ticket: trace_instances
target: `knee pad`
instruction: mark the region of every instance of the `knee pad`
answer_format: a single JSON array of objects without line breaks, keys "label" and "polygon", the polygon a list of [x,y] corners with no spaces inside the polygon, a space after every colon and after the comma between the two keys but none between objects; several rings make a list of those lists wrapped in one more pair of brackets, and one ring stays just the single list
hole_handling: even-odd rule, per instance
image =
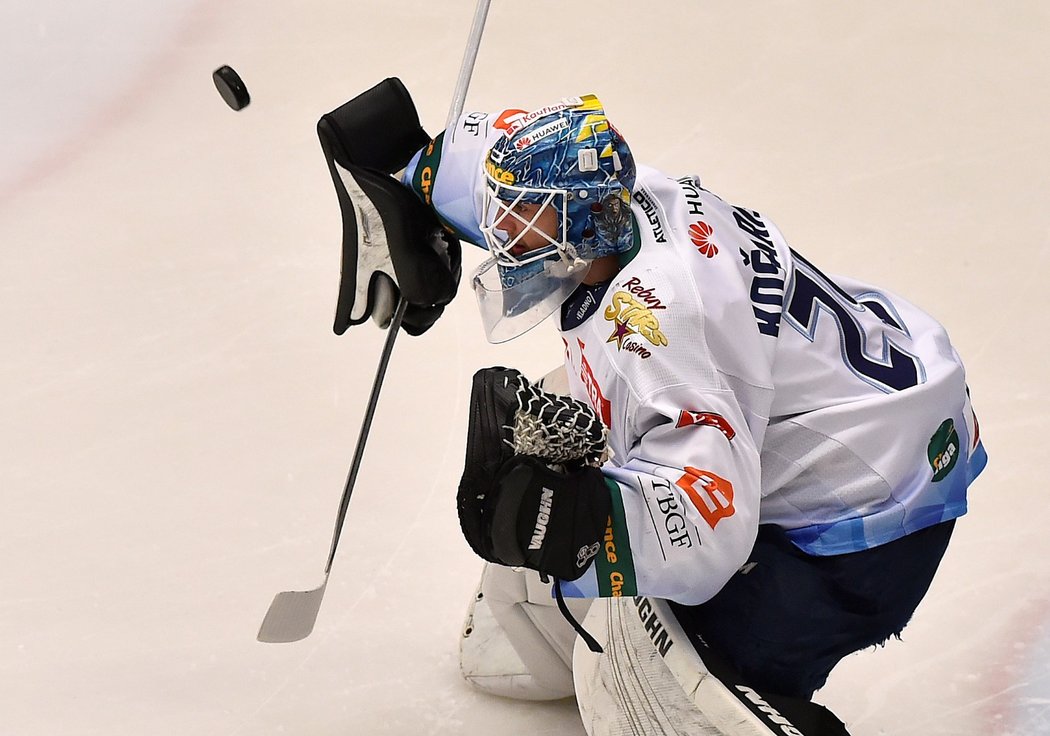
[{"label": "knee pad", "polygon": [[[479,690],[500,696],[528,700],[552,700],[573,696],[572,661],[576,632],[562,616],[552,596],[550,584],[543,583],[535,571],[519,570],[486,563],[478,589],[470,605],[460,644],[460,664],[463,677]],[[581,618],[586,615],[591,601],[575,599],[566,602],[574,616]]]},{"label": "knee pad", "polygon": [[844,726],[829,710],[808,701],[765,695],[747,686],[708,651],[701,657],[702,642],[696,646],[684,632],[665,601],[642,597],[599,599],[591,608],[583,624],[605,650],[597,655],[579,641],[574,648],[573,671],[576,695],[583,722],[589,736],[617,736],[634,733],[655,733],[686,736],[706,735],[741,736],[849,736]]}]

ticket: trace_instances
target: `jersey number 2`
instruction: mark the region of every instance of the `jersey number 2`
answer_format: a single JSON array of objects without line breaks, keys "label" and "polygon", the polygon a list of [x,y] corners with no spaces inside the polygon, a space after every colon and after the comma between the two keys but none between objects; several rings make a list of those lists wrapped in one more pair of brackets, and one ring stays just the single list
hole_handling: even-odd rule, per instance
[{"label": "jersey number 2", "polygon": [[[888,300],[874,293],[868,298],[855,299],[840,288],[830,279],[796,253],[793,290],[785,310],[794,328],[813,341],[820,311],[827,311],[837,323],[843,360],[858,377],[885,392],[899,391],[919,384],[925,379],[922,365],[916,357],[903,351],[891,341],[887,332],[891,329],[907,335],[907,327],[887,309]],[[869,331],[881,340],[882,357],[871,357],[867,351]]]}]

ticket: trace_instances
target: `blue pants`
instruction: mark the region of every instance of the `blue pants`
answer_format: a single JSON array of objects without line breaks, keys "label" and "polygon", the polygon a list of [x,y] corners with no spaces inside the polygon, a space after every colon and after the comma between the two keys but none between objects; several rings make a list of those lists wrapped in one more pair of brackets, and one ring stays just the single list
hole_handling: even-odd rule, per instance
[{"label": "blue pants", "polygon": [[792,544],[778,526],[762,525],[748,564],[713,599],[697,607],[671,604],[676,616],[689,636],[698,638],[726,661],[753,688],[774,694],[809,699],[825,682],[832,668],[847,654],[884,642],[902,631],[931,584],[954,527],[954,520],[929,527],[879,547],[848,554],[822,557],[807,555]]}]

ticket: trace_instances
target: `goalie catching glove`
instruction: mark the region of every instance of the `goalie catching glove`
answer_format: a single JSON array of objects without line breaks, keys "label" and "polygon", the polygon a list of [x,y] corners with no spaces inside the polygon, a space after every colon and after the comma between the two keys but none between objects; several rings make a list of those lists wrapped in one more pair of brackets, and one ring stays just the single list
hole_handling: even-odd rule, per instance
[{"label": "goalie catching glove", "polygon": [[599,466],[605,457],[607,430],[590,407],[573,399],[547,393],[529,383],[517,370],[497,367],[479,370],[473,380],[465,467],[456,501],[463,534],[475,552],[486,560],[511,567],[523,566],[567,581],[580,578],[597,552],[611,512],[610,494]]}]

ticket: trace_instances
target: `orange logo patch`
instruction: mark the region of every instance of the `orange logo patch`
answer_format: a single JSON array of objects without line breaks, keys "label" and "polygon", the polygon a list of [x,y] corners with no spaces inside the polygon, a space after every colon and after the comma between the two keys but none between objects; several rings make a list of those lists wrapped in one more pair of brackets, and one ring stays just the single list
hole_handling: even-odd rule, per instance
[{"label": "orange logo patch", "polygon": [[685,473],[676,483],[686,494],[711,528],[715,529],[718,522],[734,514],[735,510],[733,505],[734,493],[731,482],[709,471],[686,466]]}]

